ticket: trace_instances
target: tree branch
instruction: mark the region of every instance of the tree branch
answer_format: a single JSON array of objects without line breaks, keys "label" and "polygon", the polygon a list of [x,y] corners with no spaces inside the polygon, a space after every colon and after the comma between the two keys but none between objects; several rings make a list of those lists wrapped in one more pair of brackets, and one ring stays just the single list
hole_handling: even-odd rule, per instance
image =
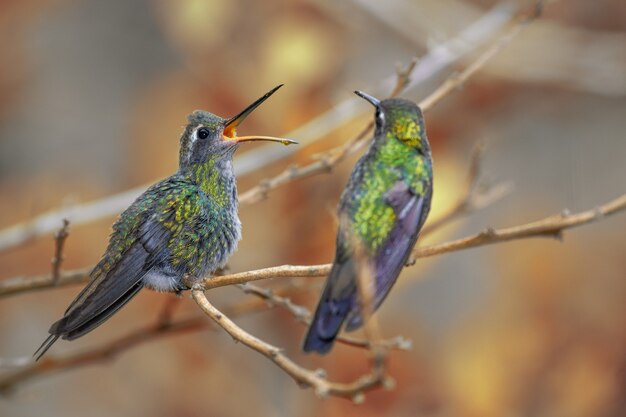
[{"label": "tree branch", "polygon": [[55,249],[54,255],[51,261],[52,265],[52,279],[55,284],[59,281],[60,275],[61,265],[64,259],[63,254],[63,250],[64,244],[69,234],[68,230],[69,228],[69,222],[67,219],[63,219],[63,224],[59,231],[54,235]]},{"label": "tree branch", "polygon": [[[441,244],[428,246],[414,250],[413,257],[409,263],[410,266],[415,262],[415,258],[423,258],[466,249],[514,240],[538,237],[553,237],[560,238],[565,230],[591,223],[626,209],[626,194],[619,197],[596,208],[574,214],[570,214],[565,211],[560,214],[547,217],[543,219],[525,224],[502,229],[489,228],[480,233]],[[215,277],[209,277],[202,281],[203,288],[206,290],[219,287],[266,279],[284,277],[305,277],[324,276],[329,273],[331,264],[319,264],[321,265],[298,266],[286,265]]]},{"label": "tree branch", "polygon": [[564,230],[591,223],[626,209],[626,194],[625,194],[597,208],[570,215],[566,209],[561,213],[533,222],[522,225],[501,229],[488,228],[478,234],[446,243],[416,249],[413,253],[414,258],[410,260],[409,264],[414,263],[416,258],[428,257],[445,253],[503,242],[536,237],[550,237],[562,239]]},{"label": "tree branch", "polygon": [[[413,264],[416,258],[428,257],[450,252],[514,240],[538,237],[555,237],[560,238],[564,230],[584,225],[598,220],[626,209],[626,194],[619,197],[596,208],[575,214],[569,214],[565,211],[558,215],[550,216],[534,222],[502,229],[489,228],[480,233],[448,242],[416,249],[409,264]],[[220,276],[208,277],[201,282],[205,290],[230,285],[240,284],[253,281],[275,278],[313,277],[324,276],[329,273],[331,264],[321,264],[317,265],[284,265]],[[0,297],[52,287],[53,283],[50,274],[30,278],[20,277],[0,281]],[[84,282],[88,279],[90,268],[62,273],[57,286],[67,285]]]},{"label": "tree branch", "polygon": [[319,370],[315,371],[302,367],[287,357],[281,349],[266,342],[246,332],[238,326],[209,302],[202,289],[192,289],[192,296],[201,309],[217,324],[225,330],[234,340],[243,344],[268,358],[296,381],[300,386],[313,388],[318,396],[324,397],[328,395],[351,398],[361,402],[363,392],[384,384],[384,380],[377,375],[370,373],[364,375],[350,383],[331,382],[324,378],[324,372]]},{"label": "tree branch", "polygon": [[[563,213],[526,224],[503,229],[488,229],[481,233],[449,242],[417,249],[413,254],[418,258],[438,255],[445,253],[513,240],[537,237],[553,237],[560,238],[565,230],[591,223],[622,211],[626,211],[626,194],[593,209],[574,214]],[[5,378],[0,380],[0,392],[9,390],[17,384],[41,374],[46,374],[102,361],[132,346],[172,333],[191,331],[200,328],[198,317],[164,325],[161,319],[156,324],[118,340],[106,346],[65,358],[48,358],[28,366]],[[303,277],[324,276],[329,272],[330,264],[302,266],[287,265],[210,278],[204,281],[206,289],[264,279],[280,277]],[[330,385],[332,395],[350,396],[379,384],[370,375],[350,384]],[[66,284],[78,276],[84,280],[88,279],[88,270],[63,273],[58,284]],[[36,277],[37,286],[33,286],[31,280],[20,278],[22,284],[26,283],[21,290],[14,285],[9,289],[15,293],[34,288],[43,288],[41,277]],[[236,306],[230,309],[230,316],[258,310],[259,304]],[[396,339],[395,342],[400,349],[407,342],[402,339]],[[53,286],[52,277],[48,275],[46,284],[48,288]],[[0,295],[7,289],[0,286]],[[362,341],[356,345],[367,347]],[[195,293],[200,293],[204,297],[201,291],[196,289]],[[343,337],[344,341],[349,343],[349,339]],[[6,359],[2,362],[12,362]],[[324,379],[317,377],[316,381]],[[20,357],[19,364],[23,362]],[[336,394],[334,388],[338,389]]]},{"label": "tree branch", "polygon": [[[317,156],[317,160],[304,166],[292,165],[279,174],[272,178],[263,180],[256,186],[250,189],[239,196],[239,201],[245,203],[254,203],[266,198],[270,191],[290,182],[326,172],[331,172],[332,168],[349,156],[357,152],[364,145],[363,141],[372,130],[374,126],[374,122],[370,121],[355,137],[343,144],[324,153],[324,154]],[[388,97],[395,97],[403,91],[410,82],[410,76],[417,63],[417,58],[413,58],[407,66],[398,65],[396,68],[396,83]]]},{"label": "tree branch", "polygon": [[[103,346],[59,357],[47,356],[35,363],[31,356],[14,358],[0,358],[0,368],[21,368],[16,371],[0,378],[0,394],[8,394],[19,385],[33,379],[86,366],[93,365],[115,359],[119,355],[132,348],[151,341],[166,337],[203,330],[211,327],[212,323],[203,316],[174,320],[172,316],[174,310],[181,299],[175,296],[167,299],[154,324],[140,328]],[[266,304],[258,300],[254,303],[238,303],[228,308],[229,315],[233,317],[260,311],[266,309]]]},{"label": "tree branch", "polygon": [[513,188],[511,183],[499,183],[495,185],[487,187],[483,187],[480,182],[482,162],[482,157],[485,149],[483,142],[478,142],[474,147],[471,155],[466,182],[465,192],[457,201],[456,203],[437,219],[430,219],[420,233],[421,236],[431,233],[459,217],[466,215],[486,207],[507,196]]},{"label": "tree branch", "polygon": [[0,379],[0,393],[7,394],[18,385],[34,378],[42,376],[111,360],[122,352],[138,345],[167,335],[182,334],[206,328],[208,323],[204,317],[196,317],[169,323],[163,323],[159,322],[134,332],[113,342],[103,346],[65,357],[56,357],[48,356],[37,362],[32,362],[25,367],[5,377]]},{"label": "tree branch", "polygon": [[[52,233],[63,218],[70,219],[74,226],[91,222],[117,214],[134,201],[150,184],[145,184],[126,191],[96,200],[46,212],[31,219],[0,230],[0,252],[22,245],[38,237]],[[426,56],[422,57],[416,66],[407,88],[409,90],[428,80],[484,43],[488,41],[508,22],[515,11],[514,7],[502,7],[496,6],[484,16],[469,26],[455,37],[431,50]],[[340,103],[301,127],[283,136],[297,138],[303,146],[312,143],[365,113],[365,109],[356,99],[352,98]],[[292,154],[296,151],[288,148],[277,150],[271,147],[271,153],[267,152],[267,148],[259,147],[257,151],[242,155],[236,162],[238,176],[246,175]],[[310,176],[317,172],[324,172],[325,168],[322,161],[322,167],[311,166],[308,170],[302,169],[301,177]],[[242,194],[243,203],[256,201],[254,195],[258,193],[263,196],[263,183],[261,188],[250,195]],[[381,81],[380,85],[384,88],[397,84],[398,79],[397,75]],[[290,173],[283,173],[281,178],[276,180],[277,186],[288,182],[292,179]],[[422,109],[429,108],[429,104],[421,102]]]},{"label": "tree branch", "polygon": [[[307,308],[301,305],[294,303],[290,298],[278,295],[270,288],[261,287],[248,282],[248,283],[236,285],[245,293],[253,295],[265,301],[272,306],[277,305],[286,309],[295,317],[298,322],[308,326],[311,322],[311,313]],[[412,346],[412,342],[400,335],[390,339],[382,339],[377,342],[389,349],[410,350]],[[368,339],[360,339],[342,335],[337,337],[337,341],[350,346],[369,349],[372,345]]]}]

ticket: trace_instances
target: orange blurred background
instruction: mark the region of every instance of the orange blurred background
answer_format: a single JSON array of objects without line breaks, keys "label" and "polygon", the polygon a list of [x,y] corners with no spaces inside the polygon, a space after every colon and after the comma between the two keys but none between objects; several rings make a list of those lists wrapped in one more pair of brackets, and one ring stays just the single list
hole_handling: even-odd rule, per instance
[{"label": "orange blurred background", "polygon": [[[350,1],[143,0],[134,2],[83,0],[4,0],[0,10],[0,229],[47,211],[113,194],[169,176],[177,168],[178,140],[187,114],[198,108],[229,117],[277,83],[287,84],[240,128],[240,133],[279,135],[297,128],[361,89],[384,97],[378,82],[393,73],[397,62],[405,63],[454,36],[498,3],[490,0]],[[385,337],[401,335],[414,341],[412,350],[392,352],[389,371],[397,383],[393,390],[368,392],[363,406],[338,398],[318,399],[311,390],[302,390],[273,364],[219,331],[204,331],[158,339],[127,351],[109,361],[27,382],[0,402],[1,416],[241,416],[540,416],[573,417],[626,415],[626,215],[622,214],[565,233],[564,242],[536,238],[423,259],[405,271],[378,314]],[[462,194],[471,148],[485,140],[484,177],[492,183],[510,181],[515,185],[510,196],[424,239],[421,244],[439,242],[490,228],[517,225],[568,209],[573,212],[592,208],[626,191],[626,4],[618,0],[548,2],[545,13],[460,90],[453,92],[427,114],[426,122],[435,160],[435,199],[431,219],[444,212]],[[267,200],[240,208],[245,235],[229,265],[234,272],[283,264],[330,263],[334,252],[334,207],[355,161],[355,155],[329,173],[301,180],[273,191]],[[51,322],[60,315],[80,287],[69,287],[0,299],[0,357],[27,357],[40,345]],[[326,369],[331,379],[346,381],[367,370],[367,352],[338,344],[326,358],[299,353],[305,328],[280,307],[234,319],[242,327],[278,346],[304,366]],[[153,322],[171,295],[145,291],[104,326],[79,341],[58,343],[49,354],[61,356],[99,346]],[[64,270],[93,265],[103,252],[114,217],[72,228],[66,244]],[[52,235],[0,253],[0,279],[47,273],[53,251]],[[355,136],[369,119],[369,114],[300,149],[296,154],[239,179],[240,191]],[[322,284],[321,279],[298,280],[287,295],[312,309]],[[404,95],[418,102],[450,75],[471,61],[471,56]],[[231,287],[207,293],[217,307],[245,301],[250,297]],[[175,315],[200,314],[187,295]],[[531,3],[510,1],[508,6],[525,11]],[[0,378],[15,369],[0,369]],[[255,145],[239,151],[255,153]]]}]

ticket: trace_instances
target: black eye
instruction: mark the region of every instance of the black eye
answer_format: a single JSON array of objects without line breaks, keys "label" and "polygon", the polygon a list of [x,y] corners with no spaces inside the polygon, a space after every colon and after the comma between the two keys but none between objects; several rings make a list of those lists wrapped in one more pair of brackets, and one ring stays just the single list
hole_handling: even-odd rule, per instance
[{"label": "black eye", "polygon": [[384,115],[381,110],[377,109],[375,115],[375,119],[376,117],[377,121],[381,123],[384,122]]},{"label": "black eye", "polygon": [[206,139],[209,135],[209,130],[205,128],[202,128],[198,130],[197,133],[198,138],[202,139]]}]

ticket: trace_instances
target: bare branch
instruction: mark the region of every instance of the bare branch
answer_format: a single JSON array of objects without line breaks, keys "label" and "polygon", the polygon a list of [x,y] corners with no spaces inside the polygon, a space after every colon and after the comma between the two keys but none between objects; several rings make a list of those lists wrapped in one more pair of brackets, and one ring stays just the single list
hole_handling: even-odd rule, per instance
[{"label": "bare branch", "polygon": [[332,382],[325,379],[323,371],[310,370],[302,367],[287,357],[281,349],[266,342],[246,332],[238,326],[209,302],[202,289],[192,289],[192,296],[201,309],[217,324],[225,330],[235,341],[239,342],[263,355],[272,361],[297,382],[300,386],[313,388],[318,396],[324,397],[330,395],[351,398],[358,400],[362,397],[362,393],[366,391],[381,385],[383,381],[372,374],[366,374],[352,382],[348,383]]},{"label": "bare branch", "polygon": [[543,1],[536,1],[533,13],[526,16],[521,16],[517,18],[517,22],[510,27],[504,35],[500,37],[461,73],[455,76],[449,78],[419,104],[423,110],[431,108],[452,91],[461,87],[466,81],[483,67],[488,61],[505,47],[521,32],[526,28],[528,24],[539,18],[543,9]]},{"label": "bare branch", "polygon": [[[118,214],[145,190],[151,184],[145,184],[126,191],[89,202],[49,211],[31,219],[0,230],[0,252],[12,248],[22,245],[36,238],[53,232],[61,219],[68,218],[76,226]],[[496,7],[473,23],[455,37],[433,49],[412,68],[412,77],[406,77],[406,90],[413,89],[491,39],[510,19],[516,9]],[[297,138],[303,146],[313,143],[347,123],[364,114],[366,109],[353,97],[340,103],[301,127],[282,136]],[[298,150],[287,148],[281,149],[260,147],[255,151],[237,158],[236,164],[238,176],[243,176],[289,156]],[[381,81],[380,85],[382,89],[393,89],[399,84],[397,75]],[[305,170],[299,177],[309,176],[327,169],[322,162]],[[259,190],[247,195],[243,194],[243,203],[258,201],[254,194],[259,193],[263,196],[263,185]],[[276,187],[294,179],[290,173],[282,173],[283,177],[270,187]],[[422,109],[430,107],[422,101]],[[336,150],[329,153],[335,156]]]},{"label": "bare branch", "polygon": [[64,244],[69,234],[69,222],[67,219],[63,219],[63,224],[60,230],[55,233],[54,238],[55,246],[55,250],[54,255],[51,261],[52,265],[52,278],[54,285],[59,281],[60,275],[61,265],[64,259],[63,254],[63,250]]},{"label": "bare branch", "polygon": [[[311,319],[311,313],[307,308],[301,305],[294,303],[290,298],[278,295],[271,289],[258,286],[248,282],[244,284],[238,284],[238,287],[247,294],[251,294],[264,300],[271,306],[277,305],[286,309],[301,323],[305,325],[310,325]],[[398,336],[393,338],[384,340],[379,340],[378,343],[384,346],[388,349],[406,350],[410,350],[412,346],[412,341],[401,336]],[[369,349],[371,345],[370,341],[366,339],[360,339],[343,335],[337,337],[337,341],[350,346]]]},{"label": "bare branch", "polygon": [[[445,253],[513,240],[541,237],[560,237],[565,230],[590,223],[626,209],[626,194],[619,197],[596,208],[575,214],[562,213],[558,215],[550,216],[538,221],[503,229],[494,229],[490,228],[478,234],[444,243],[419,248],[414,251],[414,256],[410,263],[414,262],[415,258],[429,257]],[[275,278],[314,277],[324,276],[329,273],[331,264],[320,264],[318,265],[285,265],[213,277],[208,277],[201,282],[205,290],[230,285],[240,284],[253,281]],[[53,287],[50,274],[31,278],[21,277],[0,281],[0,297],[35,290]],[[57,286],[67,285],[85,282],[88,278],[89,269],[63,272]]]},{"label": "bare branch", "polygon": [[[503,229],[494,229],[490,228],[478,234],[444,243],[416,249],[413,254],[414,258],[410,263],[414,263],[414,259],[428,257],[450,252],[514,240],[539,237],[561,237],[565,230],[591,223],[626,209],[626,194],[594,209],[574,214],[563,213],[555,215],[533,222]],[[324,276],[329,273],[331,264],[321,264],[320,265],[300,266],[285,265],[216,277],[208,277],[202,283],[205,289],[209,289],[224,286],[265,279],[283,277]]]},{"label": "bare branch", "polygon": [[89,275],[92,267],[69,271],[61,272],[58,280],[55,284],[51,274],[45,274],[32,277],[23,277],[23,276],[0,280],[0,298],[14,295],[25,292],[29,292],[43,290],[53,287],[62,287],[77,284],[84,283],[89,279]]},{"label": "bare branch", "polygon": [[562,213],[533,222],[522,225],[501,229],[488,228],[475,235],[445,243],[417,249],[413,252],[414,258],[410,260],[409,264],[415,263],[415,258],[428,257],[445,253],[503,242],[536,237],[550,237],[561,239],[564,230],[591,223],[626,209],[626,194],[625,194],[597,208],[570,215],[565,209]]},{"label": "bare branch", "polygon": [[465,193],[458,199],[456,203],[437,219],[427,221],[426,225],[421,232],[421,236],[431,233],[452,221],[460,217],[484,208],[503,198],[510,193],[512,187],[512,183],[500,183],[487,187],[481,187],[480,181],[482,161],[482,157],[484,152],[484,143],[478,142],[475,146],[472,152],[466,182]]},{"label": "bare branch", "polygon": [[[47,376],[52,374],[101,363],[114,359],[124,352],[142,344],[166,337],[199,331],[212,327],[212,322],[208,321],[204,316],[172,320],[173,311],[179,303],[180,297],[170,297],[167,301],[154,324],[140,328],[126,335],[103,346],[60,357],[48,356],[35,363],[32,357],[0,358],[0,368],[19,368],[18,370],[0,378],[0,394],[8,394],[19,385],[34,379]],[[227,311],[233,317],[264,310],[267,306],[259,300],[253,303],[238,303],[229,307]]]},{"label": "bare branch", "polygon": [[196,317],[167,324],[158,322],[155,324],[134,332],[107,345],[80,353],[58,358],[48,356],[37,362],[30,360],[30,364],[12,374],[0,379],[0,393],[7,394],[18,385],[34,378],[75,368],[107,361],[112,359],[122,352],[142,343],[167,335],[182,334],[206,328],[208,323],[204,317]]},{"label": "bare branch", "polygon": [[273,290],[269,288],[265,288],[249,283],[244,283],[237,286],[246,294],[250,294],[258,297],[266,301],[269,306],[273,306],[277,305],[282,307],[289,311],[297,320],[299,322],[307,324],[311,314],[308,309],[295,303],[289,298],[275,294]]},{"label": "bare branch", "polygon": [[[371,121],[354,137],[345,143],[318,156],[316,161],[301,167],[293,165],[274,177],[269,179],[262,180],[258,185],[250,189],[239,196],[239,203],[254,203],[266,198],[270,191],[290,182],[326,172],[331,172],[332,168],[349,156],[355,153],[364,146],[363,141],[372,130],[375,122]],[[410,82],[410,76],[417,63],[417,58],[413,58],[407,66],[398,65],[396,69],[396,83],[389,97],[394,97],[401,93]]]},{"label": "bare branch", "polygon": [[[357,280],[358,299],[365,337],[369,345],[371,357],[371,373],[372,377],[389,385],[389,383],[384,381],[390,380],[386,375],[387,362],[389,350],[385,345],[381,343],[382,339],[378,317],[374,315],[375,308],[374,303],[376,288],[376,279],[374,271],[362,242],[352,232],[349,226],[343,228],[351,233],[350,239],[353,255],[357,269]],[[347,225],[347,218],[341,220],[344,225]]]}]

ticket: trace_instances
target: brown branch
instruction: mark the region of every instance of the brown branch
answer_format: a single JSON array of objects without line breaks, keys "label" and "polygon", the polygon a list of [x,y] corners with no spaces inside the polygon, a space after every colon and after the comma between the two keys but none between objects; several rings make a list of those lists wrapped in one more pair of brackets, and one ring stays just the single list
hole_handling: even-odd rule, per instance
[{"label": "brown branch", "polygon": [[[124,352],[144,343],[166,337],[203,330],[211,327],[212,323],[203,316],[174,320],[172,318],[173,311],[179,303],[180,298],[176,297],[167,298],[164,307],[159,314],[155,323],[136,330],[103,346],[59,357],[48,356],[37,362],[33,362],[33,357],[0,358],[0,367],[5,368],[13,367],[19,369],[0,378],[0,394],[8,394],[19,385],[34,379],[78,368],[97,364],[112,360]],[[266,306],[262,301],[252,303],[238,303],[228,308],[229,316],[234,317],[264,310]]]},{"label": "brown branch", "polygon": [[[374,122],[370,121],[364,129],[357,135],[346,143],[328,151],[314,162],[302,167],[295,165],[290,167],[273,178],[264,180],[259,184],[241,195],[240,201],[246,203],[254,203],[266,198],[270,191],[292,181],[331,171],[333,167],[351,155],[355,153],[365,144],[362,140],[373,130]],[[519,18],[517,24],[513,25],[507,32],[482,53],[461,73],[450,77],[433,92],[418,104],[424,113],[428,111],[447,95],[458,88],[477,72],[494,56],[513,40],[525,27],[529,23],[539,17],[541,8],[537,7],[533,15]],[[417,63],[417,58],[413,58],[411,62],[405,67],[400,66],[396,67],[396,83],[388,97],[397,97],[410,83],[410,77]],[[497,198],[506,193],[506,189],[501,189],[491,198]]]},{"label": "brown branch", "polygon": [[[616,213],[626,209],[626,194],[619,197],[596,208],[571,215],[566,212],[529,223],[504,229],[495,229],[489,228],[482,232],[471,236],[435,245],[428,246],[416,249],[412,261],[416,258],[428,257],[450,252],[514,240],[546,236],[560,237],[564,230],[584,225]],[[253,281],[275,278],[314,277],[324,276],[329,273],[331,264],[320,264],[318,265],[285,265],[213,277],[208,277],[201,282],[205,290],[230,285],[240,284]],[[31,278],[21,277],[0,281],[0,297],[35,290],[43,289],[52,287],[52,280],[50,274]],[[63,272],[57,286],[67,285],[85,282],[88,278],[89,269]]]},{"label": "brown branch", "polygon": [[333,382],[325,379],[323,371],[310,370],[302,367],[287,357],[281,349],[266,342],[246,332],[238,326],[209,302],[202,289],[192,289],[192,296],[201,309],[217,324],[225,330],[234,340],[243,344],[268,358],[297,382],[300,386],[313,388],[318,396],[324,397],[329,395],[343,397],[352,398],[359,402],[362,398],[363,392],[382,385],[384,381],[371,374],[366,374],[352,382],[348,383]]},{"label": "brown branch", "polygon": [[[31,219],[0,230],[0,252],[22,245],[40,236],[53,232],[60,219],[71,218],[73,225],[80,225],[117,214],[126,207],[150,185],[148,184],[96,200],[46,212]],[[419,72],[412,81],[406,76],[409,90],[429,79],[486,41],[499,30],[504,21],[510,19],[510,15],[502,16],[502,11],[496,7],[481,19],[475,22],[446,43],[432,50],[420,60]],[[360,114],[350,103],[351,98],[330,109],[302,127],[283,136],[296,137],[304,144],[311,143],[335,130]],[[257,190],[242,194],[243,202],[253,202],[262,197],[268,190],[297,178],[301,178],[327,171],[324,160],[307,168],[300,168],[300,175],[295,175],[289,170],[276,177],[261,184]],[[272,158],[251,157],[246,159],[240,156],[238,166],[238,175],[246,175],[290,154],[284,152],[282,157]],[[421,108],[426,111],[432,104],[422,101]],[[328,153],[334,155],[343,153],[340,147]],[[383,85],[394,83],[390,80],[384,80]],[[411,63],[407,68],[413,70]],[[398,85],[398,76],[394,84]],[[364,135],[370,130],[364,130]],[[446,94],[438,93],[441,97]]]},{"label": "brown branch", "polygon": [[500,183],[486,187],[482,187],[480,182],[482,162],[482,158],[484,151],[484,143],[478,142],[475,146],[472,152],[466,180],[465,193],[445,213],[438,218],[433,220],[429,220],[421,232],[421,236],[431,233],[458,218],[484,208],[503,198],[510,193],[513,184],[507,183]]},{"label": "brown branch", "polygon": [[[563,213],[526,224],[498,230],[493,229],[468,237],[449,242],[417,249],[414,254],[419,258],[513,240],[547,236],[560,238],[565,230],[591,223],[626,209],[626,194],[596,208],[574,214]],[[132,346],[181,329],[192,327],[194,318],[189,321],[179,321],[163,328],[162,322],[152,326],[145,330],[118,340],[110,345],[70,357],[57,359],[51,358],[45,359],[19,371],[0,381],[0,391],[7,390],[16,384],[40,374],[45,374],[94,362],[99,362],[101,358],[112,357],[111,353],[116,354],[123,350],[120,346]],[[204,281],[208,288],[242,283],[257,280],[277,277],[312,276],[322,276],[328,273],[331,265],[295,266],[287,265],[208,279]],[[354,383],[340,386],[340,392],[355,392],[352,388],[371,387],[372,379],[364,379]],[[85,280],[88,276],[85,272],[77,271],[62,274],[60,283],[71,282],[65,278],[82,274]],[[254,306],[242,306],[237,310],[232,308],[231,315],[259,308],[258,304]],[[50,274],[47,278],[47,287],[53,286]],[[32,284],[22,278],[21,281],[28,283],[27,288],[33,288]],[[37,276],[39,288],[41,288],[41,279]]]},{"label": "brown branch", "polygon": [[[378,380],[382,382],[386,380],[391,381],[386,375],[387,363],[389,351],[387,347],[382,343],[382,339],[378,317],[374,315],[375,308],[374,304],[376,289],[376,278],[370,260],[361,240],[353,233],[348,225],[348,220],[345,218],[341,220],[345,230],[351,231],[350,241],[356,263],[357,271],[357,281],[358,299],[365,337],[368,342],[370,352],[371,368],[370,373],[373,379]],[[391,383],[387,381],[387,386]]]},{"label": "brown branch", "polygon": [[537,237],[550,237],[561,239],[564,230],[591,223],[626,209],[626,194],[625,194],[597,208],[570,215],[566,210],[561,213],[533,222],[522,225],[501,229],[488,228],[475,235],[445,243],[417,249],[413,252],[414,258],[408,263],[413,264],[416,258],[422,258],[460,250],[509,241]]},{"label": "brown branch", "polygon": [[67,219],[63,219],[63,224],[59,231],[56,232],[54,236],[55,248],[54,255],[51,261],[52,265],[52,280],[54,284],[58,283],[60,276],[61,265],[64,259],[63,252],[64,244],[69,234],[69,222]]},{"label": "brown branch", "polygon": [[[293,181],[326,172],[331,172],[332,168],[349,156],[357,152],[363,145],[363,141],[372,130],[374,126],[374,122],[370,121],[357,135],[345,143],[322,154],[316,157],[317,160],[304,166],[292,165],[279,174],[272,178],[263,180],[256,186],[239,195],[239,203],[254,203],[266,198],[269,192],[281,186]],[[410,82],[410,75],[417,63],[417,59],[413,58],[408,65],[404,66],[398,65],[396,68],[396,82],[389,96],[394,97],[401,93]]]},{"label": "brown branch", "polygon": [[34,378],[89,365],[95,364],[111,360],[119,354],[142,343],[156,339],[166,335],[177,335],[195,331],[206,328],[208,323],[204,317],[196,317],[169,323],[157,323],[134,332],[106,345],[80,353],[60,358],[48,356],[37,362],[33,362],[21,369],[7,376],[0,379],[0,394],[8,394],[18,385]]},{"label": "brown branch", "polygon": [[0,280],[0,298],[14,295],[22,293],[49,289],[52,287],[61,287],[83,283],[87,282],[92,267],[69,271],[61,272],[58,280],[55,284],[51,274],[45,274],[32,277],[25,277],[23,276]]},{"label": "brown branch", "polygon": [[[244,293],[253,295],[265,301],[271,306],[277,305],[286,309],[295,317],[298,322],[308,326],[311,322],[311,313],[307,308],[301,305],[294,303],[290,298],[278,295],[270,288],[261,287],[248,282],[243,284],[238,284],[238,286]],[[412,346],[412,341],[401,336],[397,336],[390,339],[382,339],[377,342],[389,349],[406,350],[410,350]],[[342,335],[337,337],[337,341],[343,344],[350,346],[369,349],[372,345],[368,339],[361,339]]]},{"label": "brown branch", "polygon": [[[534,222],[502,229],[489,228],[480,233],[467,237],[436,245],[428,246],[414,250],[414,258],[423,258],[466,249],[514,240],[538,237],[556,237],[560,238],[565,230],[591,223],[626,209],[626,194],[593,209],[574,214],[563,213],[547,217]],[[300,266],[286,265],[256,270],[216,277],[208,277],[202,283],[205,289],[209,289],[224,286],[265,279],[284,277],[305,277],[326,276],[330,270],[331,264],[319,264],[321,265]]]},{"label": "brown branch", "polygon": [[518,17],[516,22],[510,26],[506,33],[500,37],[488,48],[483,52],[463,71],[457,75],[449,78],[443,83],[432,93],[420,102],[419,106],[425,111],[435,105],[443,98],[454,90],[458,89],[472,76],[482,68],[485,64],[505,47],[532,22],[541,16],[543,9],[543,1],[539,0],[535,4],[534,10],[530,15]]}]

